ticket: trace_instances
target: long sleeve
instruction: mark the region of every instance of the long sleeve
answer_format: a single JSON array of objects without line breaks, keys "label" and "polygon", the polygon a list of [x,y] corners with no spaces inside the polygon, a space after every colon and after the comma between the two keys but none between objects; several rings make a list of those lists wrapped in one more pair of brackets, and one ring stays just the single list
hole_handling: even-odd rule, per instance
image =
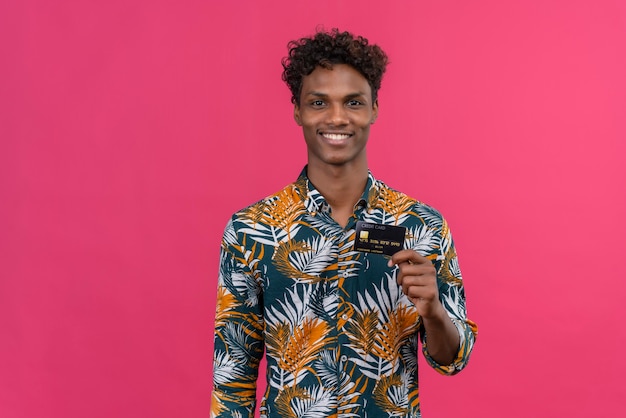
[{"label": "long sleeve", "polygon": [[465,296],[462,277],[455,248],[449,228],[444,220],[441,227],[442,232],[440,252],[435,263],[437,273],[439,292],[439,297],[448,315],[457,329],[460,339],[457,355],[453,362],[447,365],[442,365],[436,362],[428,353],[427,335],[422,332],[422,351],[429,365],[443,375],[453,375],[462,370],[467,364],[474,345],[477,334],[477,325],[467,318]]},{"label": "long sleeve", "polygon": [[215,326],[213,386],[211,409],[211,417],[253,417],[256,401],[256,387],[259,363],[264,352],[261,292],[260,287],[250,267],[251,263],[246,258],[246,251],[238,241],[232,220],[227,225],[222,242],[217,296]]}]

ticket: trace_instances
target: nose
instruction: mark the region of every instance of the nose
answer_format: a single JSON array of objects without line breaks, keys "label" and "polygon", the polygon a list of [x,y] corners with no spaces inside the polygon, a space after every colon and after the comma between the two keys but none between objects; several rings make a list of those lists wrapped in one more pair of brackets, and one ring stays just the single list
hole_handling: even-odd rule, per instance
[{"label": "nose", "polygon": [[348,124],[349,122],[348,116],[345,108],[341,105],[334,105],[329,107],[328,112],[327,123],[332,126],[342,126]]}]

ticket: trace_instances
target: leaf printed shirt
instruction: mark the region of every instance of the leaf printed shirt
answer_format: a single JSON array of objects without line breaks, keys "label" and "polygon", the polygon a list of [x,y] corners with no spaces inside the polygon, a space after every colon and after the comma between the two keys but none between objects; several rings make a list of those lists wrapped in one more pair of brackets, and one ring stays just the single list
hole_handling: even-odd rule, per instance
[{"label": "leaf printed shirt", "polygon": [[[214,344],[214,381],[211,410],[211,417],[253,417],[259,364],[265,349],[267,386],[260,408],[261,417],[420,417],[419,391],[417,370],[418,334],[422,332],[421,349],[428,363],[442,374],[455,374],[466,365],[475,340],[477,326],[466,318],[465,297],[457,256],[447,223],[436,210],[388,187],[369,174],[367,186],[345,229],[332,219],[329,205],[306,177],[306,166],[298,180],[281,191],[235,214],[228,223],[222,240]],[[428,336],[424,334],[419,315],[396,281],[397,267],[388,268],[385,256],[354,251],[356,220],[407,227],[405,246],[431,259],[437,271],[440,300],[459,332],[460,344],[457,357],[452,364],[437,364],[428,354]]]}]

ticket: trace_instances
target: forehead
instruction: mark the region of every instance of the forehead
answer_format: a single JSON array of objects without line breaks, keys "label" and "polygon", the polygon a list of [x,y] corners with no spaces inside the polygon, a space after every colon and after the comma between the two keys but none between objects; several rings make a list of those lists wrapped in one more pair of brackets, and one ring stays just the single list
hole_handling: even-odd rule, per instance
[{"label": "forehead", "polygon": [[309,94],[318,94],[343,96],[348,95],[361,94],[371,98],[371,88],[365,77],[359,72],[351,66],[346,64],[335,64],[329,69],[318,67],[310,74],[303,77],[302,89],[301,93],[303,96]]}]

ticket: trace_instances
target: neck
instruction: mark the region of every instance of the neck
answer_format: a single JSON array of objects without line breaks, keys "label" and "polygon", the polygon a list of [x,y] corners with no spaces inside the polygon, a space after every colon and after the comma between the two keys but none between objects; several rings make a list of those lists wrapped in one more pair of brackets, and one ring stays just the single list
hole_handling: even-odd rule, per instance
[{"label": "neck", "polygon": [[332,166],[324,165],[323,167],[312,164],[310,160],[307,169],[307,175],[310,180],[318,191],[322,194],[335,213],[352,212],[355,205],[361,197],[366,186],[368,175],[367,162],[347,166],[343,165],[339,166]]}]

